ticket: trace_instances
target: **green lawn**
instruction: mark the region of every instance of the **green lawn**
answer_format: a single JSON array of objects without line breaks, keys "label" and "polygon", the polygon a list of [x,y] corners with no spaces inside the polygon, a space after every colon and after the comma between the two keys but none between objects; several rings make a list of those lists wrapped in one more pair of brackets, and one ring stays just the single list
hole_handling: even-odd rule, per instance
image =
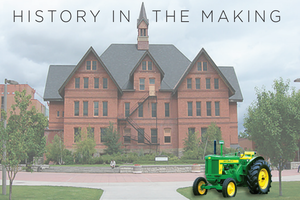
[{"label": "green lawn", "polygon": [[[282,182],[282,190],[283,196],[279,196],[279,183],[277,182],[272,182],[272,186],[269,193],[265,195],[254,195],[250,194],[248,188],[240,187],[237,188],[237,193],[234,199],[241,199],[245,200],[250,199],[254,199],[273,200],[278,199],[299,200],[300,198],[300,191],[299,193],[300,186],[300,182]],[[224,199],[222,193],[218,193],[215,189],[209,190],[208,189],[207,195],[201,196],[194,196],[193,192],[192,191],[192,187],[189,187],[185,188],[181,188],[177,189],[177,193],[178,192],[187,198],[193,200],[203,200],[207,199],[211,200]]]},{"label": "green lawn", "polygon": [[[71,200],[69,199],[76,200],[99,200],[103,192],[102,190],[98,189],[78,188],[72,187],[40,186],[13,186],[12,191],[12,199],[15,200]],[[7,185],[7,195],[3,196],[2,193],[2,185],[1,188],[0,200],[8,200],[9,198],[9,185]]]}]

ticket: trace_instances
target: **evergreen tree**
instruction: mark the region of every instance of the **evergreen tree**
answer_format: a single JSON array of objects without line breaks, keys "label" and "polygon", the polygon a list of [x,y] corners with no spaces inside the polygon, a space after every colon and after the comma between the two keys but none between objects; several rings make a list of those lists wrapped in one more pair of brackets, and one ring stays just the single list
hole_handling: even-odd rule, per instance
[{"label": "evergreen tree", "polygon": [[109,125],[110,126],[106,128],[105,131],[103,138],[104,140],[104,144],[107,148],[105,149],[105,153],[110,154],[110,155],[113,154],[121,153],[122,152],[121,147],[122,144],[118,141],[120,140],[120,136],[114,128],[113,123],[110,122]]}]

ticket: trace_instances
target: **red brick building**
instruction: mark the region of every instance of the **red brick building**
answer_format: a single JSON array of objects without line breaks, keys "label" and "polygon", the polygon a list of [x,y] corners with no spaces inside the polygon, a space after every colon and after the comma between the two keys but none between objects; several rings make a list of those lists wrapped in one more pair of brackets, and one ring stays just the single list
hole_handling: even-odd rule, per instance
[{"label": "red brick building", "polygon": [[223,67],[217,66],[205,50],[201,49],[192,62],[173,45],[162,44],[149,44],[148,28],[149,24],[143,3],[137,25],[138,35],[136,44],[112,44],[99,56],[92,47],[84,55],[77,65],[50,65],[44,95],[44,100],[49,102],[49,129],[45,131],[49,141],[58,133],[64,133],[64,142],[67,148],[72,149],[74,144],[75,137],[79,129],[84,130],[88,127],[92,128],[98,151],[102,151],[105,147],[101,138],[109,122],[113,122],[121,137],[123,147],[130,150],[135,149],[148,149],[169,151],[181,156],[183,147],[183,140],[189,130],[204,133],[211,122],[215,122],[220,127],[226,146],[238,145],[237,103],[243,100],[237,78],[233,67]]},{"label": "red brick building", "polygon": [[[15,104],[15,93],[16,91],[21,92],[24,90],[26,90],[26,95],[31,95],[31,99],[30,100],[31,102],[28,109],[30,109],[34,106],[36,108],[37,112],[42,113],[45,115],[46,115],[46,108],[39,100],[35,99],[35,95],[36,91],[31,87],[27,84],[22,84],[12,85],[8,84],[7,87],[7,119],[9,119],[10,115],[10,111],[12,111],[11,106]],[[1,104],[1,109],[4,109],[4,89],[5,85],[4,84],[0,84]],[[20,111],[16,110],[17,113]],[[1,112],[0,114],[1,116]]]}]

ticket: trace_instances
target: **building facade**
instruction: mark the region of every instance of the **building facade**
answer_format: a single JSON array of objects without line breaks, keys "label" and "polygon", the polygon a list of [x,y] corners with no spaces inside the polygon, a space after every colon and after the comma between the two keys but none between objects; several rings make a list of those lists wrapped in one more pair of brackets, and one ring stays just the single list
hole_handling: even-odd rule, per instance
[{"label": "building facade", "polygon": [[[27,84],[24,84],[10,85],[8,83],[7,88],[7,120],[10,116],[11,106],[15,104],[15,93],[16,91],[21,92],[24,90],[26,90],[26,95],[31,95],[31,99],[30,100],[31,102],[28,109],[30,109],[34,106],[37,111],[37,112],[42,113],[45,115],[46,115],[46,108],[39,100],[35,99],[35,95],[36,91],[31,87]],[[0,84],[1,104],[1,109],[4,109],[4,84]],[[18,110],[15,111],[18,112]]]},{"label": "building facade", "polygon": [[233,67],[223,67],[217,66],[205,50],[201,49],[192,62],[173,45],[161,44],[149,44],[148,30],[149,24],[146,14],[143,3],[137,25],[138,35],[136,44],[112,44],[99,56],[92,47],[84,55],[77,65],[50,65],[44,95],[44,100],[49,102],[49,129],[45,130],[49,142],[52,140],[55,134],[62,134],[67,148],[72,149],[75,143],[75,139],[80,130],[86,130],[89,126],[94,135],[99,153],[104,150],[103,139],[106,127],[112,122],[120,135],[123,148],[130,150],[147,149],[153,151],[169,151],[181,156],[183,148],[183,141],[189,131],[204,133],[211,122],[215,122],[222,132],[222,136],[227,147],[238,144],[237,109],[237,103],[243,100],[237,78]]}]

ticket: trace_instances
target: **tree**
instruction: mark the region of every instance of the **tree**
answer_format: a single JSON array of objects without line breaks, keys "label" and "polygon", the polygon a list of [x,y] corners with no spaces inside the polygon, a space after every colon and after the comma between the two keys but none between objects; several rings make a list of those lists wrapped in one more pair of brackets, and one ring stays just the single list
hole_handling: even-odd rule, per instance
[{"label": "tree", "polygon": [[96,151],[95,149],[96,143],[94,139],[94,135],[90,126],[89,128],[88,126],[87,131],[79,131],[78,138],[76,138],[76,148],[75,153],[77,156],[78,162],[84,164],[89,164],[91,160],[93,155]]},{"label": "tree", "polygon": [[119,142],[120,136],[114,128],[113,123],[110,122],[108,127],[105,130],[104,136],[102,136],[104,141],[104,145],[107,147],[104,151],[106,152],[104,153],[111,154],[109,155],[114,154],[121,153],[121,145],[123,145]]},{"label": "tree", "polygon": [[52,139],[52,143],[48,144],[47,149],[46,157],[48,161],[52,161],[59,164],[59,165],[63,164],[63,152],[65,148],[64,144],[63,139],[61,136],[55,135],[53,141]]},{"label": "tree", "polygon": [[[19,165],[22,160],[26,160],[28,158],[29,152],[34,152],[35,156],[40,156],[44,153],[45,141],[45,137],[40,138],[38,143],[36,137],[41,133],[37,130],[44,129],[47,125],[47,121],[43,115],[42,116],[37,113],[34,107],[28,111],[28,105],[29,107],[31,97],[30,95],[26,96],[26,89],[21,92],[15,91],[15,100],[16,104],[12,106],[12,111],[11,111],[6,130],[3,128],[1,128],[1,140],[0,144],[1,148],[1,155],[2,163],[5,167],[8,173],[9,178],[10,182],[10,188],[9,199],[11,199],[12,189],[12,185],[15,177],[17,173],[20,169]],[[5,141],[6,147],[6,158],[2,157],[4,149],[3,150],[2,146]]]},{"label": "tree", "polygon": [[[202,135],[202,142],[201,146],[204,146],[203,156],[203,160],[204,159],[207,152],[212,153],[213,145],[214,140],[217,140],[217,142],[222,139],[220,128],[218,127],[217,126],[215,122],[212,122],[208,127],[206,132]],[[209,148],[209,151],[207,151],[207,148]]]},{"label": "tree", "polygon": [[276,167],[279,172],[279,195],[282,196],[281,181],[281,173],[288,161],[293,161],[297,147],[300,129],[300,91],[296,92],[294,89],[290,90],[289,81],[284,82],[281,77],[279,80],[275,80],[273,86],[274,91],[266,91],[265,87],[260,90],[256,88],[256,92],[257,98],[248,109],[248,112],[244,120],[245,131],[250,139],[255,143],[258,153],[270,158],[271,165]]},{"label": "tree", "polygon": [[194,132],[190,130],[189,131],[186,135],[188,136],[184,139],[183,144],[184,142],[184,147],[183,158],[190,159],[195,159],[195,160],[200,158],[202,153],[202,150],[200,146],[200,137],[198,137],[199,133],[198,131]]}]

